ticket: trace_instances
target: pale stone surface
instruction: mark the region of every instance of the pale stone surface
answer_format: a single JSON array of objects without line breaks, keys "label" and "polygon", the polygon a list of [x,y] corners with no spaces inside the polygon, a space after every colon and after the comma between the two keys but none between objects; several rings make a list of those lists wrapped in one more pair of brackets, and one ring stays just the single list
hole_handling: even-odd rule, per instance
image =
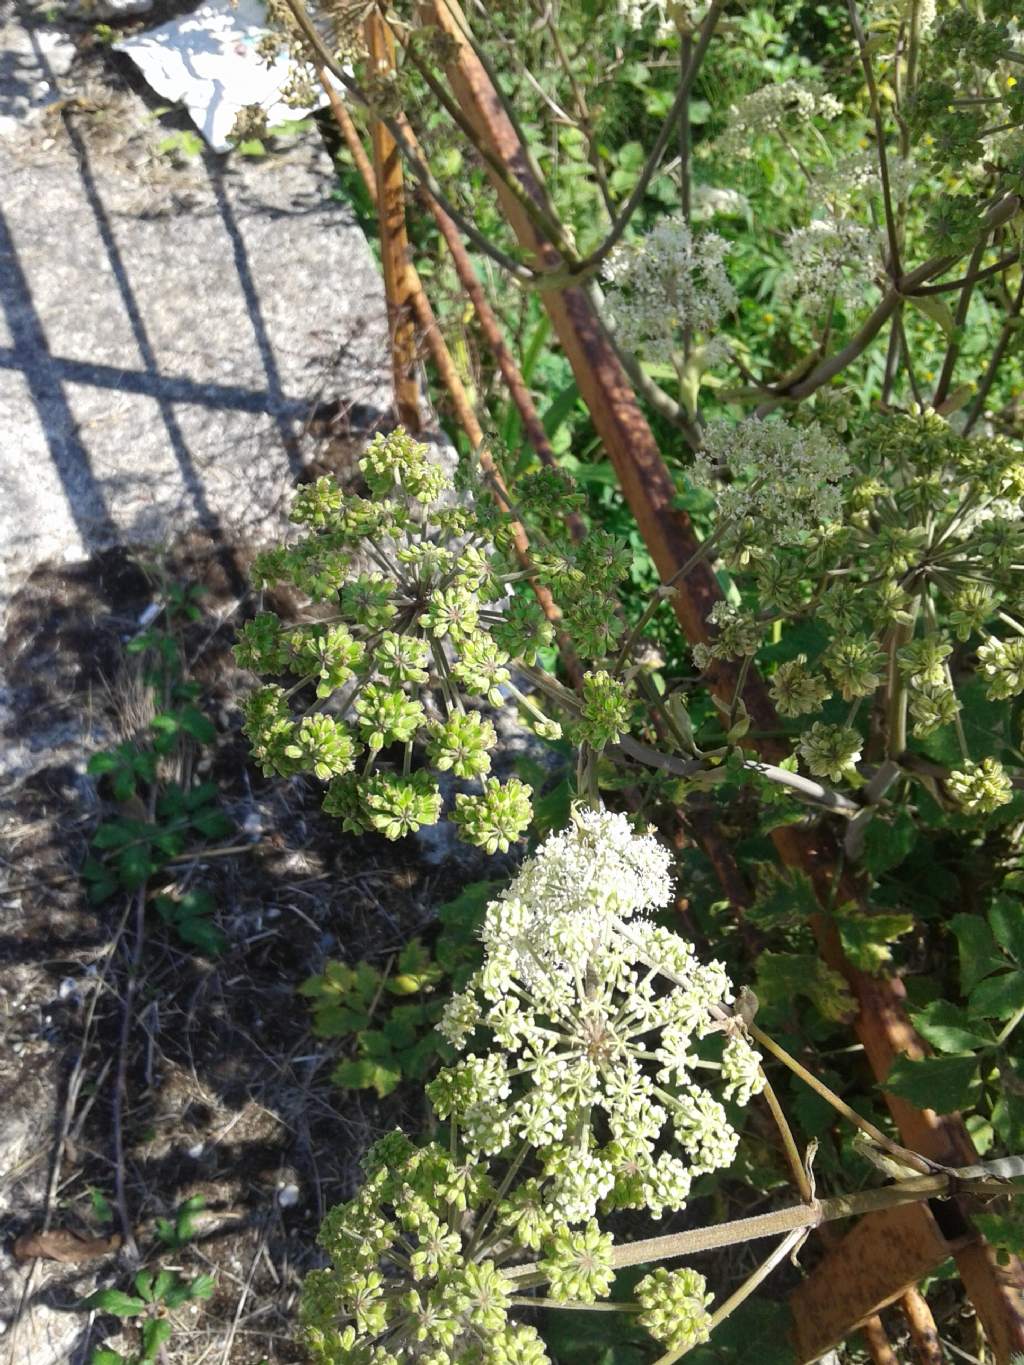
[{"label": "pale stone surface", "polygon": [[[367,244],[348,207],[332,196],[332,168],[316,134],[259,161],[208,154],[177,168],[158,147],[166,135],[141,97],[123,88],[81,89],[74,64],[61,80],[48,54],[65,51],[59,36],[10,16],[0,23],[0,115],[17,127],[0,141],[0,458],[4,496],[0,501],[0,609],[33,566],[48,559],[70,560],[114,543],[160,543],[191,528],[220,529],[227,538],[269,539],[281,533],[285,497],[311,450],[302,433],[317,398],[379,411],[389,406],[385,315],[380,280]],[[32,113],[44,88],[64,101],[61,112]]]}]

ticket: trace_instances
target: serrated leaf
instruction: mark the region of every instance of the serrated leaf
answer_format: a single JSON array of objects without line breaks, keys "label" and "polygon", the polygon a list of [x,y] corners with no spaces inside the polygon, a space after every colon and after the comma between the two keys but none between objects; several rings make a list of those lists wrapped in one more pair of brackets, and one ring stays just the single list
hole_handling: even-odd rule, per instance
[{"label": "serrated leaf", "polygon": [[88,761],[86,770],[89,775],[100,776],[117,770],[122,764],[123,760],[117,753],[109,751],[102,751],[92,755]]},{"label": "serrated leaf", "polygon": [[899,809],[889,821],[877,815],[868,826],[865,834],[862,861],[867,870],[876,876],[902,863],[911,851],[918,837],[918,831],[911,816],[905,811]]},{"label": "serrated leaf", "polygon": [[196,948],[206,957],[216,957],[227,948],[227,939],[217,926],[206,918],[182,918],[175,925],[176,932],[183,942]]},{"label": "serrated leaf", "polygon": [[895,1062],[883,1087],[892,1094],[905,1099],[919,1109],[929,1108],[940,1114],[948,1114],[967,1106],[971,1086],[977,1074],[978,1063],[976,1056],[957,1056],[926,1057],[920,1060],[901,1057]]},{"label": "serrated leaf", "polygon": [[960,965],[961,988],[964,995],[968,995],[976,983],[994,971],[1005,966],[1005,960],[1000,954],[994,937],[988,924],[978,916],[960,914],[950,918],[949,927],[958,940]]},{"label": "serrated leaf", "polygon": [[92,846],[98,849],[111,849],[120,847],[137,836],[135,831],[127,822],[119,821],[110,821],[99,825],[91,840]]},{"label": "serrated leaf", "polygon": [[129,890],[133,890],[141,886],[156,869],[156,865],[151,858],[148,849],[143,846],[126,849],[119,855],[117,862],[117,873],[122,886]]},{"label": "serrated leaf", "polygon": [[95,1292],[82,1301],[82,1307],[111,1314],[120,1317],[132,1317],[144,1312],[147,1306],[144,1300],[116,1289],[103,1289]]},{"label": "serrated leaf", "polygon": [[1012,1255],[1024,1255],[1024,1220],[1016,1213],[1007,1215],[986,1213],[972,1214],[972,1220],[985,1238],[993,1247],[1005,1249]]},{"label": "serrated leaf", "polygon": [[331,1075],[336,1084],[349,1089],[374,1089],[380,1098],[384,1098],[394,1090],[401,1080],[401,1072],[399,1068],[385,1066],[377,1062],[365,1059],[355,1059],[340,1063]]},{"label": "serrated leaf", "polygon": [[856,1015],[856,1003],[844,979],[813,954],[794,954],[765,952],[759,956],[756,995],[765,1002],[784,1003],[800,996],[810,1000],[825,1018],[837,1021],[847,1021]]},{"label": "serrated leaf", "polygon": [[924,1010],[911,1014],[913,1025],[931,1046],[944,1053],[960,1053],[989,1046],[993,1043],[994,1038],[990,1031],[984,1031],[970,1020],[964,1010],[945,1000],[936,1000],[928,1004]]},{"label": "serrated leaf", "polygon": [[161,1217],[157,1217],[155,1221],[155,1231],[158,1239],[166,1245],[171,1246],[175,1244],[177,1239],[174,1224],[166,1218]]},{"label": "serrated leaf", "polygon": [[820,912],[821,907],[808,876],[794,869],[783,867],[776,863],[762,863],[757,865],[757,891],[754,904],[748,912],[748,917],[762,928],[775,929],[807,922],[809,917]]},{"label": "serrated leaf", "polygon": [[1014,896],[999,894],[994,899],[988,912],[988,921],[997,942],[1020,965],[1024,966],[1024,904]]},{"label": "serrated leaf", "polygon": [[1016,1011],[1024,1006],[1024,971],[1011,971],[989,977],[977,984],[970,994],[968,1008],[972,1017],[1005,1020],[1010,1018]]},{"label": "serrated leaf", "polygon": [[423,988],[424,978],[404,973],[388,978],[384,988],[391,994],[401,996],[415,994]]},{"label": "serrated leaf", "polygon": [[208,839],[221,839],[230,835],[234,829],[234,825],[230,818],[221,811],[217,810],[203,810],[191,816],[191,825]]},{"label": "serrated leaf", "polygon": [[844,950],[852,963],[862,971],[874,973],[891,960],[890,944],[914,929],[915,921],[912,914],[861,914],[838,915],[838,926]]},{"label": "serrated leaf", "polygon": [[175,1284],[177,1279],[175,1272],[165,1269],[161,1269],[157,1276],[153,1286],[153,1292],[155,1299],[162,1300]]},{"label": "serrated leaf", "polygon": [[214,1275],[198,1275],[188,1284],[189,1296],[192,1300],[205,1300],[211,1298],[216,1286],[216,1279]]},{"label": "serrated leaf", "polygon": [[142,1362],[150,1362],[156,1359],[161,1346],[169,1340],[173,1331],[172,1323],[166,1318],[152,1318],[144,1325],[142,1331],[142,1343],[143,1353],[141,1358]]},{"label": "serrated leaf", "polygon": [[368,1012],[361,1010],[354,1010],[346,1006],[334,1005],[317,1006],[314,1016],[313,1031],[318,1037],[344,1037],[365,1029],[370,1022]]}]

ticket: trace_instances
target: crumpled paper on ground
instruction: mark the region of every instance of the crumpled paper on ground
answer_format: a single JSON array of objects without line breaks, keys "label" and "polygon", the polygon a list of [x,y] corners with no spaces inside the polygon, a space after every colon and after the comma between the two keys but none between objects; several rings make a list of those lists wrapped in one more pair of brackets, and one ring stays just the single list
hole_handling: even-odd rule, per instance
[{"label": "crumpled paper on ground", "polygon": [[256,50],[260,39],[267,31],[265,10],[259,0],[207,0],[193,12],[118,42],[115,49],[129,54],[150,86],[161,96],[183,104],[209,146],[216,151],[230,150],[229,135],[241,108],[257,104],[265,113],[270,126],[301,118],[327,102],[326,96],[311,108],[301,109],[284,103],[280,96],[289,76],[289,59],[284,52],[269,66]]}]

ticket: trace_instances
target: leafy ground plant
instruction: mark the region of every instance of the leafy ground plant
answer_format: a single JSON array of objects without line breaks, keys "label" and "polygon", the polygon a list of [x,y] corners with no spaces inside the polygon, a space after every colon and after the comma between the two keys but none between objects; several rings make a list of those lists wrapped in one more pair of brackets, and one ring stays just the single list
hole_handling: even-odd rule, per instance
[{"label": "leafy ground plant", "polygon": [[203,1275],[185,1281],[175,1271],[163,1269],[157,1271],[140,1271],[133,1280],[133,1293],[112,1289],[98,1290],[83,1302],[82,1307],[100,1313],[109,1314],[133,1323],[140,1329],[139,1351],[127,1356],[108,1348],[97,1348],[92,1354],[89,1365],[147,1365],[160,1359],[162,1350],[172,1339],[174,1331],[173,1311],[187,1304],[201,1302],[211,1297],[215,1286],[214,1277]]},{"label": "leafy ground plant", "polygon": [[161,918],[183,942],[211,956],[223,950],[226,941],[215,923],[213,898],[200,887],[177,888],[173,880],[173,865],[187,861],[210,841],[222,840],[233,832],[233,824],[220,808],[216,783],[194,781],[194,751],[214,741],[216,729],[197,704],[200,685],[186,677],[180,626],[196,618],[199,610],[189,586],[171,585],[160,616],[127,644],[127,653],[141,662],[142,711],[152,711],[147,723],[131,738],[91,756],[88,773],[103,780],[120,813],[101,822],[92,837],[92,855],[81,868],[90,898],[99,903],[118,893],[133,893],[161,873],[172,873],[165,890],[154,895],[153,903]]}]

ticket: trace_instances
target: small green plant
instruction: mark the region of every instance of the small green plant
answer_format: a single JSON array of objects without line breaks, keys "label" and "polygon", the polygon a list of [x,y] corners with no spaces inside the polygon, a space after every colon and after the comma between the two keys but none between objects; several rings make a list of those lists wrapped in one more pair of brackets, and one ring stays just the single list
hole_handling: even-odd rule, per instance
[{"label": "small green plant", "polygon": [[479,954],[476,937],[484,908],[500,883],[484,881],[469,885],[457,898],[437,911],[443,929],[432,954],[419,938],[412,939],[382,971],[364,960],[351,967],[339,961],[328,961],[323,972],[308,979],[298,990],[313,1003],[313,1033],[322,1038],[354,1039],[353,1055],[339,1062],[332,1074],[333,1082],[346,1089],[373,1089],[383,1099],[403,1080],[424,1080],[449,1052],[437,1028],[449,990],[459,989],[477,965]]},{"label": "small green plant", "polygon": [[161,1269],[157,1271],[142,1270],[133,1279],[134,1294],[112,1288],[98,1290],[83,1301],[82,1308],[126,1319],[137,1319],[140,1332],[140,1345],[137,1351],[127,1356],[108,1347],[94,1349],[89,1365],[146,1365],[159,1359],[161,1350],[173,1336],[174,1324],[170,1314],[182,1305],[208,1300],[215,1289],[215,1278],[209,1275],[201,1275],[185,1281],[176,1271]]},{"label": "small green plant", "polygon": [[157,1218],[155,1230],[158,1238],[168,1250],[179,1250],[190,1242],[197,1235],[196,1214],[205,1209],[205,1198],[201,1195],[195,1195],[184,1201],[177,1210],[174,1219]]},{"label": "small green plant", "polygon": [[167,156],[176,163],[189,162],[202,156],[203,146],[202,138],[196,133],[190,130],[179,130],[172,133],[158,144],[156,149],[159,154]]},{"label": "small green plant", "polygon": [[[198,585],[173,583],[165,589],[162,611],[166,625],[152,626],[128,644],[128,652],[142,658],[144,684],[155,713],[141,733],[91,757],[87,772],[103,780],[123,812],[100,823],[91,840],[92,853],[81,869],[90,900],[98,903],[120,892],[134,892],[177,861],[183,861],[206,842],[223,839],[233,831],[233,824],[219,807],[216,783],[194,783],[178,774],[192,770],[173,761],[189,745],[207,745],[216,739],[215,727],[198,705],[200,686],[185,675],[184,655],[177,626],[199,619]],[[215,903],[209,892],[195,886],[181,891],[172,886],[154,899],[156,911],[182,942],[212,957],[223,950],[227,942],[214,921]]]}]

